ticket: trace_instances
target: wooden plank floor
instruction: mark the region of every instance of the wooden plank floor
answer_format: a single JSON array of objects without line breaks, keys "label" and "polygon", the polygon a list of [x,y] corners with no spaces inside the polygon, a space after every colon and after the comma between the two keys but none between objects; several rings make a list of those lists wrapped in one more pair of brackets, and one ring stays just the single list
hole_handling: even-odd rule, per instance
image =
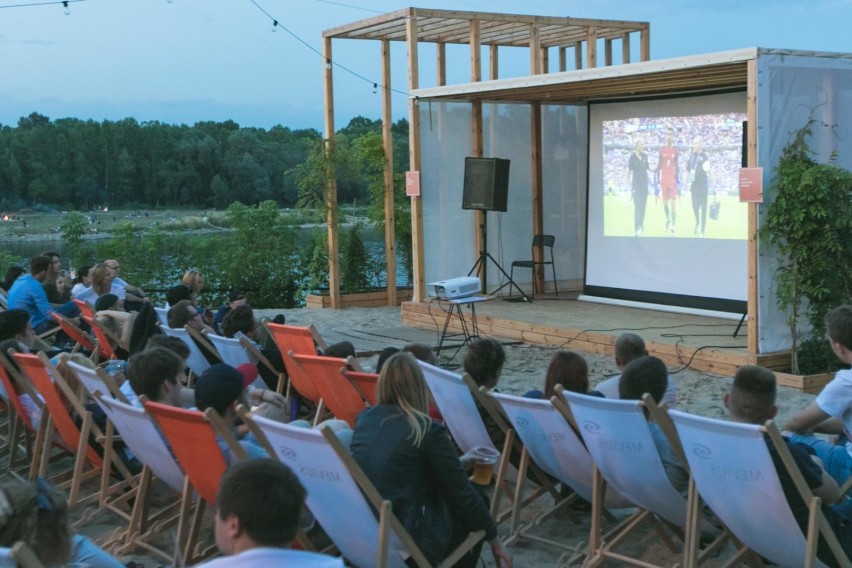
[{"label": "wooden plank floor", "polygon": [[[546,296],[537,298],[531,303],[508,302],[501,299],[476,304],[480,335],[523,341],[528,343],[552,345],[594,353],[612,354],[615,337],[629,330],[645,338],[649,352],[671,365],[689,364],[695,369],[730,376],[742,365],[757,364],[776,370],[789,370],[789,352],[754,355],[747,352],[745,326],[736,338],[732,337],[739,320],[724,319],[584,302],[567,297]],[[449,306],[446,302],[433,300],[421,303],[407,302],[402,304],[402,323],[416,328],[441,331]],[[450,324],[452,330],[461,330],[456,317]],[[465,306],[465,317],[469,320],[471,311]],[[789,384],[801,389],[801,384]]]}]

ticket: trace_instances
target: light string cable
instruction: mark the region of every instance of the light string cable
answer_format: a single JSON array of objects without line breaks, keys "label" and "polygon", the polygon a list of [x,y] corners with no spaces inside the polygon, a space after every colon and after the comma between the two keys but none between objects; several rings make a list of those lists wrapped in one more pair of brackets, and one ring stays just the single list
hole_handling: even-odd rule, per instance
[{"label": "light string cable", "polygon": [[34,7],[38,6],[55,5],[61,5],[67,8],[68,4],[84,2],[88,0],[49,0],[51,1],[46,1],[26,3],[12,4],[4,5],[0,5],[0,9],[11,8]]},{"label": "light string cable", "polygon": [[[273,29],[280,28],[308,49],[326,61],[326,65],[332,65],[371,85],[374,89],[381,88],[408,97],[409,92],[388,87],[361,74],[345,66],[330,58],[326,58],[324,54],[281,23],[281,22],[260,5],[256,0],[249,0],[252,4],[268,18],[269,18],[273,25]],[[319,1],[324,1],[327,3],[340,4],[329,0],[316,0]],[[346,5],[348,7],[355,7]]]}]

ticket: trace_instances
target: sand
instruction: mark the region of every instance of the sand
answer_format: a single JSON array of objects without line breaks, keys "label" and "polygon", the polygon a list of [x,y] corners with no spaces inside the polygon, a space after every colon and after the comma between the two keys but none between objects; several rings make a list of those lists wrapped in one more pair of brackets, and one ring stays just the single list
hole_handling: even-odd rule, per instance
[{"label": "sand", "polygon": [[[358,337],[370,336],[371,349],[383,344],[397,346],[413,340],[434,343],[435,330],[416,331],[402,327],[399,308],[353,308],[341,310],[259,310],[257,315],[270,317],[283,312],[288,323],[296,325],[314,324],[328,341],[337,341],[348,338],[358,347]],[[724,393],[730,389],[732,378],[697,371],[687,368],[669,368],[677,383],[677,409],[713,418],[724,418],[726,414],[722,401]],[[498,388],[504,393],[521,394],[533,388],[542,388],[546,366],[555,347],[514,344],[505,346],[507,359]],[[581,521],[577,524],[563,514],[549,519],[538,528],[543,534],[560,540],[573,547],[584,546],[588,537],[588,515],[581,515]],[[565,551],[548,545],[524,540],[512,543],[510,549],[514,556],[516,567],[554,565]],[[666,550],[655,533],[646,531],[642,536],[629,540],[625,545],[629,555],[672,566],[680,560],[679,556]],[[783,423],[788,417],[811,402],[814,397],[785,387],[779,387],[779,423]],[[592,385],[619,372],[612,357],[582,353],[589,365]],[[112,524],[96,519],[96,524],[82,528],[81,532],[96,536]],[[131,557],[147,566],[160,566],[161,562],[142,556]],[[487,567],[495,565],[486,545],[482,557]],[[376,355],[360,358],[366,366],[374,366]],[[459,365],[464,355],[463,349],[448,365]],[[543,501],[531,510],[539,511],[550,503]],[[504,537],[508,530],[507,523],[499,527]],[[610,561],[605,566],[616,566],[620,564]]]}]

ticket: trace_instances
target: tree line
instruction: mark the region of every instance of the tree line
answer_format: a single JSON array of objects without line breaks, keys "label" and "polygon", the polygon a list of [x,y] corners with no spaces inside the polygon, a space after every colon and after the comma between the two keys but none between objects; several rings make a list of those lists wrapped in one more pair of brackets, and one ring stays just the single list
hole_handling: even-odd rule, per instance
[{"label": "tree line", "polygon": [[[330,159],[323,152],[322,134],[314,129],[292,129],[278,125],[269,129],[242,127],[234,122],[199,122],[191,126],[167,124],[156,121],[139,122],[132,118],[99,121],[71,118],[51,119],[34,111],[14,126],[0,125],[0,209],[12,210],[30,206],[85,210],[95,207],[128,208],[188,207],[226,209],[231,203],[255,204],[271,200],[281,207],[307,206],[316,203],[316,188]],[[339,203],[370,203],[384,158],[375,149],[381,147],[381,121],[357,116],[335,134],[334,155]],[[403,118],[393,125],[395,173],[399,176],[408,168],[408,122]]]}]

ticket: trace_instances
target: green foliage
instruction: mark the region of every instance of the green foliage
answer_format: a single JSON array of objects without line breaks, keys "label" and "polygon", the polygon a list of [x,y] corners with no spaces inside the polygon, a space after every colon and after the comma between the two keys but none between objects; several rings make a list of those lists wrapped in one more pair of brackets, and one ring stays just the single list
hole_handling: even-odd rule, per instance
[{"label": "green foliage", "polygon": [[62,237],[70,253],[71,261],[74,266],[78,266],[87,262],[91,253],[86,245],[84,238],[87,232],[87,221],[85,217],[78,212],[74,211],[66,215],[63,224],[59,227],[62,233]]},{"label": "green foliage", "polygon": [[5,271],[12,266],[20,266],[28,269],[28,262],[24,259],[5,250],[0,250],[0,271],[0,281],[5,275]]},{"label": "green foliage", "polygon": [[342,291],[351,293],[364,291],[370,288],[372,278],[370,277],[371,259],[361,235],[362,224],[356,222],[345,234],[341,249],[341,287]]},{"label": "green foliage", "polygon": [[302,301],[307,294],[322,289],[328,289],[328,269],[329,265],[327,233],[323,229],[317,228],[312,232],[309,244],[303,248],[299,258],[299,280],[301,284],[298,293]]},{"label": "green foliage", "polygon": [[[774,201],[769,208],[762,236],[779,249],[783,262],[776,275],[778,305],[783,310],[789,311],[788,323],[793,334],[793,372],[799,372],[798,347],[802,334],[799,327],[803,319],[809,323],[810,333],[803,338],[821,341],[825,334],[824,317],[831,308],[852,299],[852,188],[852,173],[832,164],[819,164],[813,160],[806,140],[811,134],[811,123],[796,133],[790,144],[784,149],[771,190],[774,194]],[[816,351],[811,349],[808,357],[819,361],[819,357],[810,357]]]}]

